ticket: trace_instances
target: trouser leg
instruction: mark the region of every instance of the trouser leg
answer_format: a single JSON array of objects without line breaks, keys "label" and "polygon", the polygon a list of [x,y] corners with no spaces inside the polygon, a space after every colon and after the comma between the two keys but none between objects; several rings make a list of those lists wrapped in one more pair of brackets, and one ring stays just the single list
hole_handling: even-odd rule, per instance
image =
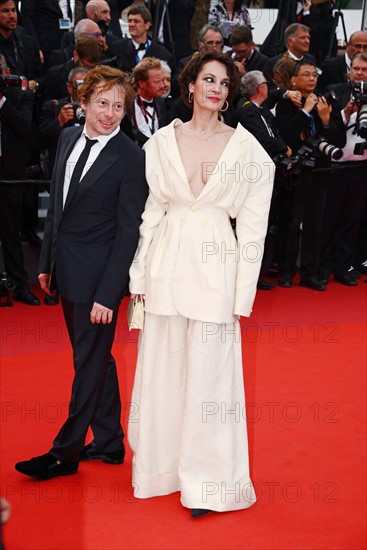
[{"label": "trouser leg", "polygon": [[104,446],[102,450],[111,451],[121,449],[123,435],[120,420],[120,398],[115,363],[111,355],[111,351],[117,319],[117,311],[114,312],[112,324],[92,324],[89,317],[92,304],[76,304],[62,298],[63,309],[66,322],[73,349],[74,369],[74,377],[68,417],[55,439],[50,453],[64,461],[71,462],[77,461],[84,444],[88,428],[96,417],[98,441]]}]

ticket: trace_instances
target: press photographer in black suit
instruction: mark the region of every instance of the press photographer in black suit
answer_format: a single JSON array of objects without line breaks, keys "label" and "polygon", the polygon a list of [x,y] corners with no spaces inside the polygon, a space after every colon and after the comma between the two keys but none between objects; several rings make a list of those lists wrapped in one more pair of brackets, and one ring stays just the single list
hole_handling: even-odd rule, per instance
[{"label": "press photographer in black suit", "polygon": [[[266,151],[273,159],[281,155],[287,157],[291,157],[292,151],[282,139],[277,131],[274,117],[270,110],[264,105],[268,96],[268,84],[264,75],[261,71],[256,70],[245,73],[241,78],[240,87],[242,97],[238,103],[234,116],[234,127],[238,122],[254,135]],[[280,175],[279,170],[276,174],[271,206],[269,216],[268,231],[265,243],[264,252],[260,274],[257,286],[258,290],[269,290],[275,287],[275,283],[270,283],[262,279],[265,272],[269,269],[274,257],[276,237],[275,228],[278,224],[278,220],[282,191],[279,187],[280,181]]]},{"label": "press photographer in black suit", "polygon": [[[347,129],[347,139],[342,159],[331,164],[335,169],[332,173],[332,185],[328,189],[325,213],[323,222],[322,233],[320,275],[327,281],[330,273],[334,273],[334,280],[347,286],[357,286],[358,273],[352,266],[363,269],[362,265],[355,265],[359,232],[363,211],[366,205],[367,193],[366,175],[367,171],[367,150],[363,146],[367,137],[365,131],[361,137],[355,126],[360,105],[353,98],[359,94],[354,88],[356,82],[364,82],[367,86],[367,53],[358,53],[353,58],[349,74],[349,82],[335,85],[329,87],[336,93],[344,124]],[[360,151],[354,151],[357,144],[361,147]]]},{"label": "press photographer in black suit", "polygon": [[[321,237],[321,223],[325,206],[328,172],[316,172],[320,168],[330,167],[330,158],[320,152],[315,146],[310,156],[315,158],[314,171],[302,170],[301,175],[293,180],[291,172],[290,178],[293,182],[286,196],[285,212],[287,213],[282,233],[284,237],[284,248],[280,262],[280,286],[287,288],[292,287],[292,279],[296,272],[299,253],[299,239],[300,227],[302,222],[302,237],[300,265],[300,285],[319,291],[326,290],[326,284],[318,279]],[[316,66],[307,61],[301,61],[294,66],[291,81],[294,88],[303,95],[303,107],[299,108],[285,98],[278,102],[276,110],[276,119],[280,135],[294,153],[298,152],[302,145],[319,138],[325,138],[327,142],[342,148],[345,143],[345,128],[339,110],[333,105],[329,104],[325,97],[318,97],[315,92],[318,77]]]},{"label": "press photographer in black suit", "polygon": [[[27,155],[27,135],[30,130],[32,121],[34,101],[34,94],[30,91],[23,91],[19,88],[7,88],[4,81],[0,80],[0,180],[21,180],[25,178],[25,170]],[[15,282],[14,299],[29,305],[39,305],[40,301],[28,288],[21,240],[20,236],[21,216],[24,186],[10,183],[0,183],[0,236],[6,273]],[[4,65],[3,57],[0,64]]]}]

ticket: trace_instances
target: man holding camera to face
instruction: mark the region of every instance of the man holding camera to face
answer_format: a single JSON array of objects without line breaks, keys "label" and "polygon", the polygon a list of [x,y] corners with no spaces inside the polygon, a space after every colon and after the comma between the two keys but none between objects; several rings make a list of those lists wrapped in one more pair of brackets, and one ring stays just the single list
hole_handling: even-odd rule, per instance
[{"label": "man holding camera to face", "polygon": [[328,170],[318,171],[330,167],[330,156],[341,154],[328,144],[343,148],[345,141],[345,131],[340,112],[331,102],[329,98],[317,96],[315,92],[318,75],[316,66],[309,61],[304,60],[294,66],[291,81],[293,88],[302,94],[302,104],[300,108],[283,98],[277,103],[276,116],[277,124],[282,138],[292,150],[293,154],[298,153],[300,160],[298,164],[299,174],[295,174],[294,168],[290,170],[288,191],[286,195],[282,229],[281,233],[283,241],[280,269],[281,277],[278,285],[287,288],[292,287],[292,279],[296,272],[299,253],[299,231],[302,223],[302,236],[300,268],[300,285],[318,291],[326,290],[326,284],[318,279],[321,235],[321,223],[325,204],[328,174]]},{"label": "man holding camera to face", "polygon": [[68,96],[59,100],[53,99],[46,101],[42,108],[39,125],[39,138],[41,147],[48,150],[48,168],[51,174],[56,153],[57,144],[59,136],[62,130],[67,127],[79,125],[84,123],[84,119],[78,118],[78,107],[79,103],[78,98],[78,88],[83,82],[88,69],[84,67],[75,67],[70,71],[67,84]]},{"label": "man holding camera to face", "polygon": [[357,53],[352,60],[349,75],[349,82],[328,86],[326,90],[333,88],[337,95],[344,124],[347,130],[346,144],[343,150],[343,158],[339,161],[333,162],[332,166],[336,169],[332,172],[332,186],[328,189],[325,213],[322,230],[320,274],[326,282],[331,272],[334,276],[334,280],[346,286],[358,286],[359,271],[366,273],[367,269],[364,263],[367,259],[366,249],[358,265],[355,261],[357,252],[358,238],[363,211],[366,205],[367,193],[367,187],[365,179],[367,166],[367,130],[366,126],[367,116],[367,53]]}]

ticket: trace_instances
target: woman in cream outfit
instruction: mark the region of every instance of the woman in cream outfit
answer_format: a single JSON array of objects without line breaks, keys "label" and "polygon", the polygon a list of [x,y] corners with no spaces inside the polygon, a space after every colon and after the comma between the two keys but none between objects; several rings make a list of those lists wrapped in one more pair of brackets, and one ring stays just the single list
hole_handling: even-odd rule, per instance
[{"label": "woman in cream outfit", "polygon": [[[145,295],[145,326],[140,338],[129,428],[129,441],[133,451],[133,484],[136,498],[147,498],[180,491],[182,505],[192,509],[193,518],[213,510],[218,512],[248,508],[256,500],[249,473],[239,316],[250,316],[256,291],[273,183],[273,163],[254,137],[240,125],[235,130],[218,121],[218,112],[224,110],[237,91],[238,76],[231,59],[215,51],[194,55],[182,72],[180,81],[183,97],[194,107],[191,122],[183,123],[177,119],[157,132],[145,145],[147,178],[150,190],[140,230],[140,243],[130,271],[132,300],[138,295]],[[229,219],[236,218],[237,242]]]}]

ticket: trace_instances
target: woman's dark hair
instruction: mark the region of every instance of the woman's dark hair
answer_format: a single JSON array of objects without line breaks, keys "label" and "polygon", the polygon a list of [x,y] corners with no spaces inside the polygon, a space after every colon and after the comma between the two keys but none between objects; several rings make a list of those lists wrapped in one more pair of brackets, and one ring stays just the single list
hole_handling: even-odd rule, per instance
[{"label": "woman's dark hair", "polygon": [[210,50],[204,50],[194,54],[183,69],[178,79],[180,87],[181,97],[186,106],[191,106],[191,105],[188,99],[189,93],[189,84],[195,82],[204,65],[209,62],[216,61],[222,64],[226,67],[226,71],[230,81],[229,86],[229,93],[227,99],[230,103],[236,96],[238,92],[240,75],[236,66],[230,57],[222,53]]}]

